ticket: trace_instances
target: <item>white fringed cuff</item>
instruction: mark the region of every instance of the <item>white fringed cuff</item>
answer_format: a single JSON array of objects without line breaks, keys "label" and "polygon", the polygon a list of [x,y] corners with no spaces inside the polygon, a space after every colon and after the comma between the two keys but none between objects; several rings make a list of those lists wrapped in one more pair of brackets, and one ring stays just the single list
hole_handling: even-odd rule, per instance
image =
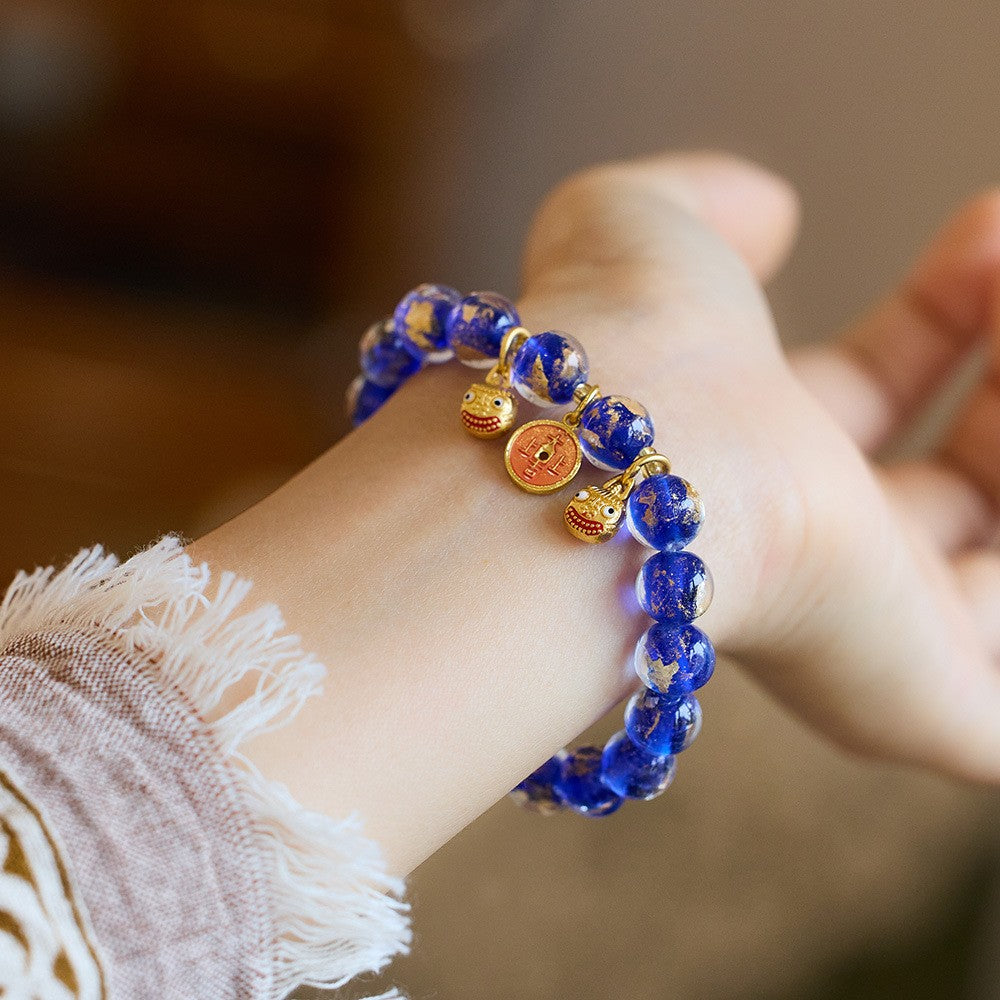
[{"label": "white fringed cuff", "polygon": [[[240,753],[241,746],[254,737],[290,720],[306,701],[320,690],[325,668],[301,648],[298,638],[285,633],[281,612],[273,605],[244,610],[251,583],[224,571],[214,581],[207,565],[195,566],[177,539],[169,536],[123,563],[97,547],[82,551],[60,572],[48,568],[17,576],[0,605],[0,651],[9,651],[31,636],[59,634],[92,636],[156,679],[165,691],[179,692],[196,713],[229,768],[262,863],[270,909],[270,965],[265,996],[276,1000],[301,984],[338,988],[360,973],[381,970],[393,956],[407,952],[411,937],[403,883],[387,874],[378,846],[364,835],[359,817],[334,819],[302,808],[283,786],[265,778]],[[227,691],[247,676],[258,677],[255,691],[246,699],[209,723]],[[389,1000],[400,995],[393,991],[376,1000]]]}]

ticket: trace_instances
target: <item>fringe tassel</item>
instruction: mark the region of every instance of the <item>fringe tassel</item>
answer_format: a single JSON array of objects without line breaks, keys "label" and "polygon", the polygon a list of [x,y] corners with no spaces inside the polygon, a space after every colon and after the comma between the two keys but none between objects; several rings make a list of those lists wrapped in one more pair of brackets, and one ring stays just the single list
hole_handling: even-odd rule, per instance
[{"label": "fringe tassel", "polygon": [[[208,566],[194,566],[177,538],[169,536],[123,563],[98,547],[82,551],[59,573],[51,567],[17,575],[0,604],[0,649],[19,636],[55,628],[95,629],[114,632],[126,652],[153,654],[165,681],[183,690],[205,718],[210,717],[229,688],[250,672],[260,677],[253,695],[210,724],[223,750],[234,762],[261,845],[271,860],[274,943],[274,998],[281,998],[298,985],[338,988],[360,973],[381,970],[395,955],[408,952],[411,936],[403,882],[386,874],[378,845],[364,836],[357,816],[338,821],[300,807],[284,786],[266,779],[238,753],[241,743],[286,723],[321,687],[325,667],[301,650],[297,636],[286,635],[280,611],[272,605],[238,613],[252,583],[222,572],[212,594]],[[371,1000],[404,1000],[394,989]]]}]

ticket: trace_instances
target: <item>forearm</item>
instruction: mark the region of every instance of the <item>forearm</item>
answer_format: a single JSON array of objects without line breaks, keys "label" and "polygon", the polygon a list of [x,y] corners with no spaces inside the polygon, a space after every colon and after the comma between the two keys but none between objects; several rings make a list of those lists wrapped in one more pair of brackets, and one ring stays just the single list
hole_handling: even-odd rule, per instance
[{"label": "forearm", "polygon": [[[604,167],[558,188],[541,209],[525,253],[527,297],[518,308],[530,330],[567,329],[587,347],[593,382],[646,403],[658,430],[656,444],[705,498],[708,521],[693,547],[716,575],[716,598],[702,624],[719,649],[739,655],[767,688],[833,740],[859,751],[933,766],[953,774],[996,782],[1000,767],[995,599],[1000,573],[995,552],[978,549],[981,525],[939,491],[881,478],[854,441],[788,369],[757,282],[780,262],[793,227],[794,202],[774,179],[731,162],[695,157]],[[562,529],[561,498],[525,495],[507,480],[498,445],[467,439],[456,415],[458,399],[477,374],[451,363],[419,373],[373,419],[269,499],[191,547],[193,556],[253,578],[259,598],[274,601],[331,672],[324,697],[309,704],[291,726],[256,742],[249,754],[265,773],[285,782],[306,805],[337,815],[357,810],[399,874],[417,864],[635,686],[628,659],[645,621],[626,597],[644,552],[630,543],[583,546]],[[956,288],[983,314],[995,281],[996,204],[989,199],[964,217],[916,273],[922,301],[938,302],[917,325],[911,380],[918,390],[935,355],[920,348],[927,321],[938,325],[923,341],[969,340],[968,317],[954,312]],[[956,431],[950,459],[921,467],[940,481],[955,461],[993,507],[996,432],[995,379],[979,387]],[[881,321],[861,339],[882,336],[883,367],[896,364],[896,325],[879,335]],[[941,545],[941,521],[951,520],[972,552],[955,561],[956,531]],[[586,467],[577,483],[598,483],[607,477]]]},{"label": "forearm", "polygon": [[[330,668],[324,696],[309,703],[292,725],[252,743],[248,754],[268,776],[285,782],[303,804],[335,815],[357,810],[399,874],[410,870],[638,684],[631,670],[631,649],[647,622],[627,597],[645,552],[623,532],[616,543],[584,546],[564,531],[559,497],[528,496],[509,483],[497,443],[478,442],[465,435],[457,418],[457,403],[474,373],[453,364],[425,370],[380,412],[271,497],[191,546],[192,557],[254,579],[256,596],[282,607],[290,626]],[[753,564],[753,539],[733,532],[706,530],[697,547],[710,565]],[[711,635],[725,645],[740,612],[739,602],[723,598],[706,620]],[[733,493],[710,474],[725,467],[708,457],[688,472],[716,508],[716,498]],[[678,427],[683,413],[653,413]],[[590,468],[590,479],[597,483],[607,476]]]}]

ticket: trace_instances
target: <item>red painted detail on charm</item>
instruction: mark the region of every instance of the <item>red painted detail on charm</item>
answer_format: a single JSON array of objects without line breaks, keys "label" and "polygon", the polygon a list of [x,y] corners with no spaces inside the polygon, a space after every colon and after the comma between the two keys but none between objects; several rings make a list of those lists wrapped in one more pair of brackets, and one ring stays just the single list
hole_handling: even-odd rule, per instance
[{"label": "red painted detail on charm", "polygon": [[499,429],[501,425],[501,420],[498,416],[479,417],[463,409],[461,412],[461,417],[466,426],[477,431],[494,431]]},{"label": "red painted detail on charm", "polygon": [[572,506],[566,508],[564,516],[566,521],[577,530],[588,535],[597,535],[603,532],[606,526],[599,522],[586,518]]}]

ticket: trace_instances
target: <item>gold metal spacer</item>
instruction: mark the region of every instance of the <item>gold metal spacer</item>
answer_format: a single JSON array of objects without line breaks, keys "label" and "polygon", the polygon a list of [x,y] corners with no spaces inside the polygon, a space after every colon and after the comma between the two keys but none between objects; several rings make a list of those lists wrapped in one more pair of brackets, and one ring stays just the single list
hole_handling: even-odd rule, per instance
[{"label": "gold metal spacer", "polygon": [[510,379],[510,364],[512,358],[520,348],[532,335],[527,329],[521,326],[516,326],[509,329],[502,338],[497,362],[490,370],[484,380],[486,384],[498,387],[505,387],[509,385]]},{"label": "gold metal spacer", "polygon": [[600,393],[599,386],[587,383],[583,383],[574,390],[574,398],[577,402],[576,408],[562,416],[562,421],[569,427],[573,428],[577,427],[584,411]]},{"label": "gold metal spacer", "polygon": [[[671,470],[669,459],[659,453],[650,445],[640,451],[634,461],[616,478],[627,496],[634,487],[640,475],[661,474],[669,474]],[[609,483],[616,481],[612,479]]]}]

